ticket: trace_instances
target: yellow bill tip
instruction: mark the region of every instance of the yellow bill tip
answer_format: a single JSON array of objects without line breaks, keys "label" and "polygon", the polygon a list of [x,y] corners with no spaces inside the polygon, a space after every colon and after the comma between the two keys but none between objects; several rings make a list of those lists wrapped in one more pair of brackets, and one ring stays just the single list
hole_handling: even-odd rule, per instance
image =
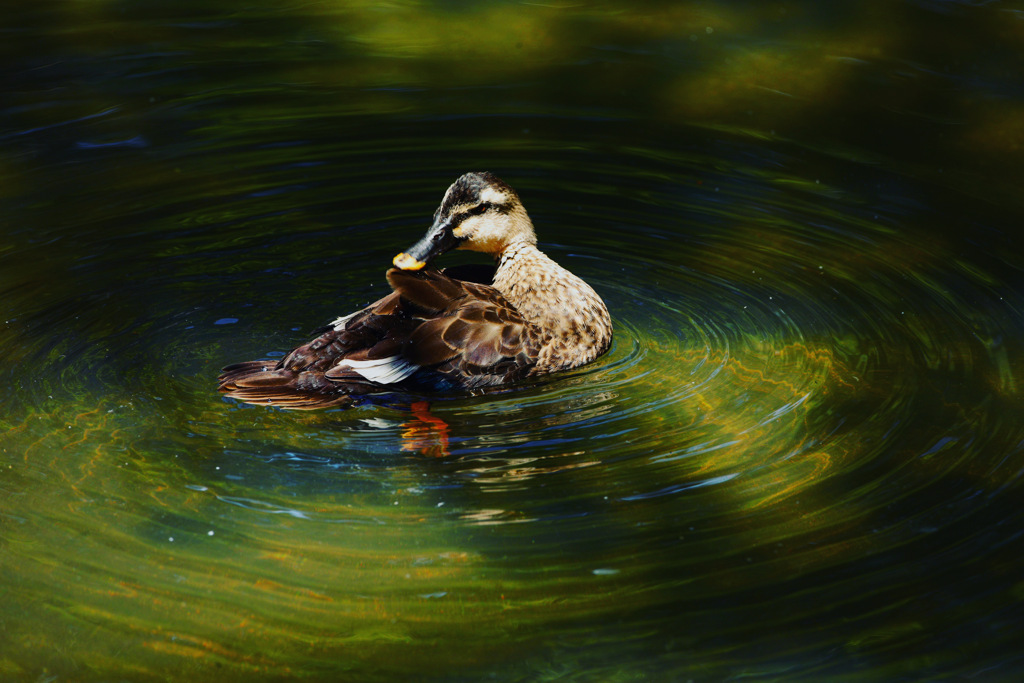
[{"label": "yellow bill tip", "polygon": [[417,260],[406,252],[402,252],[395,256],[392,263],[398,268],[404,270],[421,270],[426,264],[425,262]]}]

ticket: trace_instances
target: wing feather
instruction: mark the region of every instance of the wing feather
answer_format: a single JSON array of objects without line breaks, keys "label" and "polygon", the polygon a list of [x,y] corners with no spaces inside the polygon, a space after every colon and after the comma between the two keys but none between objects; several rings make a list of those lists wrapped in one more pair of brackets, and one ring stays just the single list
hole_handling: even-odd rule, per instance
[{"label": "wing feather", "polygon": [[[341,317],[319,331],[319,336],[297,348],[279,362],[253,361],[225,367],[220,377],[220,391],[239,400],[296,409],[309,409],[349,403],[352,396],[376,392],[449,386],[469,388],[493,386],[524,377],[537,361],[540,333],[492,286],[457,279],[437,270],[405,271],[390,269],[386,276],[394,292],[356,313]],[[478,278],[482,270],[465,270]]]}]

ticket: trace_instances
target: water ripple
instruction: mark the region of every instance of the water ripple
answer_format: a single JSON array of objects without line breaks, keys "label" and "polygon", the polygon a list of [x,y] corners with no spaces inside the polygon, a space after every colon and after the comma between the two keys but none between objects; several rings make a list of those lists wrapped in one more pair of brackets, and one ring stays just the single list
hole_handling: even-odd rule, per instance
[{"label": "water ripple", "polygon": [[[436,148],[450,149],[459,171],[480,166],[451,122],[440,121],[429,147],[400,138],[361,146],[269,139],[265,129],[220,130],[176,159],[194,182],[184,200],[172,185],[165,203],[138,208],[130,198],[144,179],[126,181],[124,203],[103,210],[151,217],[114,238],[94,229],[103,211],[36,242],[17,232],[6,252],[9,311],[0,330],[10,361],[6,418],[4,496],[19,503],[4,515],[8,582],[32,625],[46,622],[32,602],[39,595],[76,595],[68,612],[88,617],[95,646],[105,633],[142,633],[156,663],[233,646],[232,667],[280,638],[297,645],[266,659],[268,671],[307,661],[309,641],[338,657],[361,632],[389,653],[421,646],[395,624],[414,623],[429,639],[504,638],[510,613],[516,628],[544,634],[557,622],[609,646],[669,630],[691,643],[719,642],[750,661],[781,646],[774,635],[802,623],[808,637],[791,656],[828,665],[836,648],[865,652],[938,613],[907,608],[937,594],[966,605],[977,592],[947,574],[929,576],[929,565],[978,575],[1002,598],[1014,590],[1001,571],[1019,545],[1017,501],[1021,478],[1020,305],[1005,259],[951,238],[929,240],[907,200],[888,203],[856,184],[833,186],[785,170],[808,151],[746,143],[747,153],[714,157],[637,145],[595,151],[546,139],[527,140],[491,165],[517,187],[538,227],[542,247],[603,294],[615,323],[610,352],[589,366],[497,393],[432,400],[426,416],[400,403],[303,414],[232,404],[213,391],[218,367],[243,357],[278,357],[320,325],[381,295],[384,269],[397,246],[417,238],[454,171],[437,168]],[[40,279],[30,258],[40,246],[72,276],[66,283]],[[828,605],[848,605],[849,618],[815,637]],[[231,177],[203,166],[216,152],[233,163]],[[594,624],[618,623],[628,603],[630,634]],[[402,157],[402,194],[394,195],[395,157]],[[982,609],[962,617],[977,627],[992,615]],[[576,160],[581,171],[569,178],[557,172]],[[710,648],[708,671],[723,666]]]}]

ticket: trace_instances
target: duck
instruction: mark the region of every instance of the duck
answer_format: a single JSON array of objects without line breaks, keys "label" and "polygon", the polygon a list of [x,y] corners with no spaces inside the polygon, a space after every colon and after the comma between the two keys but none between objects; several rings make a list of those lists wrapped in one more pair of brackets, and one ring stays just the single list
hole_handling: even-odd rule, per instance
[{"label": "duck", "polygon": [[[606,353],[612,341],[612,322],[606,304],[591,286],[538,249],[535,228],[519,197],[510,185],[488,171],[463,174],[447,189],[425,236],[395,257],[386,277],[392,293],[360,310],[341,317],[316,331],[313,339],[286,354],[282,359],[245,361],[224,367],[218,378],[219,392],[240,402],[300,410],[348,406],[383,395],[419,396],[460,391],[472,393],[582,366]],[[494,258],[494,267],[468,263],[439,270],[431,265],[434,259],[453,249],[481,252]]]}]

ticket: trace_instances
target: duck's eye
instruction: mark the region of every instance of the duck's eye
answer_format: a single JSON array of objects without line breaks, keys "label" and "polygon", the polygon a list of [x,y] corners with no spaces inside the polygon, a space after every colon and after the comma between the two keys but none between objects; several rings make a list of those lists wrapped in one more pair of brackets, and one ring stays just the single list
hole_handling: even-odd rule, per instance
[{"label": "duck's eye", "polygon": [[488,202],[484,202],[470,209],[466,213],[472,216],[480,215],[484,213],[493,206]]}]

